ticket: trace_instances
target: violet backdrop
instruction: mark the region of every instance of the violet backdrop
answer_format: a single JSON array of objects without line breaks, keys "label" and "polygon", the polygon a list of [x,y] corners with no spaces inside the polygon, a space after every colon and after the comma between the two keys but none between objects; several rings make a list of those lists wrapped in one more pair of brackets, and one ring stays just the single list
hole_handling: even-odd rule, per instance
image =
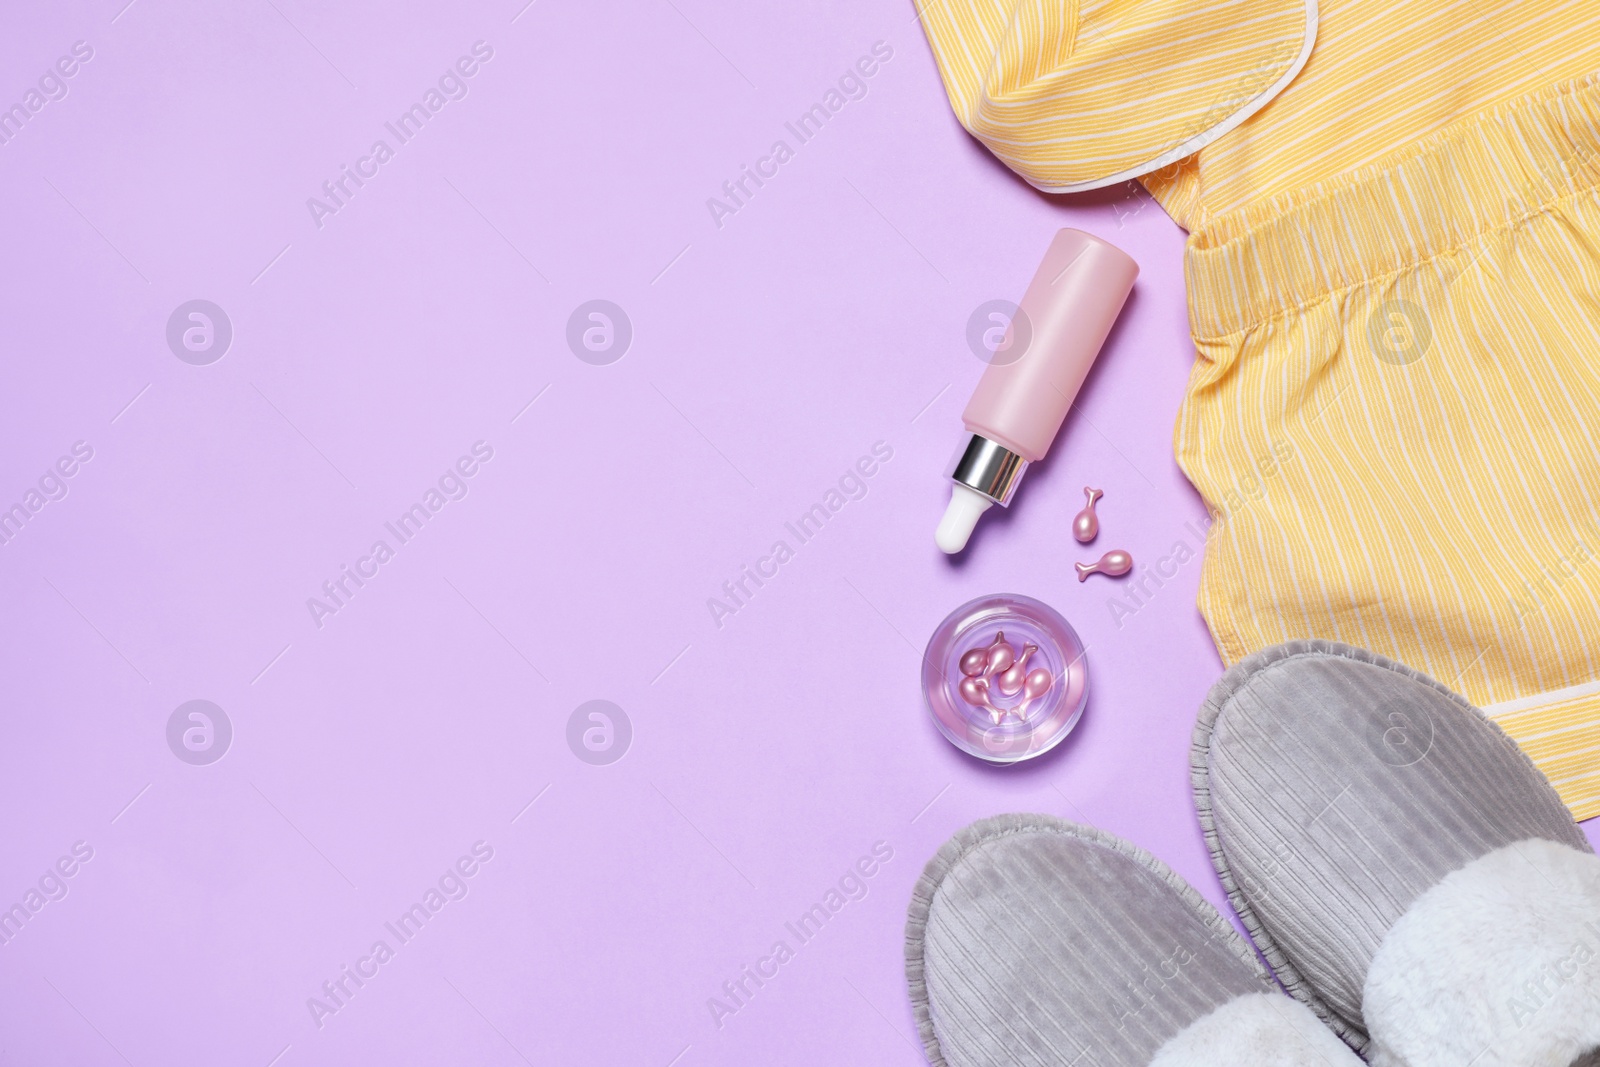
[{"label": "violet backdrop", "polygon": [[[1147,847],[1221,903],[1193,816],[1185,765],[1193,714],[1221,667],[1194,605],[1200,564],[1183,563],[1131,614],[1108,609],[1125,586],[1075,580],[1071,563],[1123,546],[1148,570],[1180,544],[1198,550],[1203,507],[1171,459],[1171,430],[1190,364],[1177,227],[1131,187],[1070,200],[1036,194],[966,136],[950,113],[913,7],[904,0],[749,6],[705,0],[514,0],[433,4],[99,0],[7,11],[0,40],[0,120],[6,382],[0,415],[0,509],[20,505],[0,554],[6,632],[0,908],[20,904],[0,946],[0,1062],[11,1064],[713,1064],[919,1063],[900,960],[903,911],[920,866],[952,831],[988,813],[1033,809],[1093,823]],[[987,515],[964,558],[943,559],[932,544],[963,402],[983,367],[966,343],[968,316],[986,300],[1018,300],[1051,235],[1068,225],[1109,238],[1142,263],[1138,288],[1062,434],[1009,513]],[[922,709],[916,672],[926,636],[957,603],[996,590],[1044,598],[1070,618],[1090,650],[1090,710],[1058,752],[1013,770],[978,765],[941,740]],[[1101,540],[1083,549],[1069,535],[1085,483],[1103,488]],[[833,490],[843,502],[803,544],[786,528]],[[830,898],[838,908],[804,940],[788,925]],[[623,709],[622,719],[568,721],[595,699]]]}]

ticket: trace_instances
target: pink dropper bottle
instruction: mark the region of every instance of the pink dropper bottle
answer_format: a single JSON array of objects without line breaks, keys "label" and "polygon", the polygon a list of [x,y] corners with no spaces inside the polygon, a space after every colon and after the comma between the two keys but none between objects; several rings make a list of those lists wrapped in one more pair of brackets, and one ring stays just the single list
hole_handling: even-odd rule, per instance
[{"label": "pink dropper bottle", "polygon": [[1008,361],[992,360],[963,412],[963,423],[972,436],[952,471],[952,498],[935,536],[941,551],[954,554],[963,550],[980,515],[995,503],[1007,507],[1029,463],[1044,458],[1132,288],[1139,266],[1130,256],[1105,241],[1073,228],[1056,233],[999,351],[1020,340],[1024,349]]}]

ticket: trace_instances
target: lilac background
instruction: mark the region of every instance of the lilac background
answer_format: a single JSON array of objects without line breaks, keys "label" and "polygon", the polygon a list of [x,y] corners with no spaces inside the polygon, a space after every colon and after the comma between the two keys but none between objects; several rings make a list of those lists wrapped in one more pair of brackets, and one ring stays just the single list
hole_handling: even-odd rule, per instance
[{"label": "lilac background", "polygon": [[[958,826],[1000,810],[1038,810],[1092,822],[1153,850],[1220,901],[1192,816],[1185,761],[1192,715],[1220,666],[1195,608],[1196,562],[1119,627],[1106,609],[1113,583],[1073,581],[1072,562],[1121,546],[1147,565],[1192,533],[1202,508],[1171,460],[1171,428],[1189,365],[1177,227],[1128,190],[1063,203],[1032,192],[967,139],[949,113],[927,46],[905,0],[756,6],[677,0],[406,5],[104,0],[5,16],[0,41],[0,104],[15,101],[78,39],[95,55],[0,153],[7,375],[0,409],[0,506],[10,507],[79,439],[95,455],[0,553],[6,741],[0,752],[0,906],[19,900],[79,840],[95,854],[0,952],[0,1062],[98,1064],[920,1063],[900,971],[902,911],[922,862]],[[931,544],[961,406],[982,367],[964,344],[967,315],[986,299],[1019,297],[1054,230],[1068,224],[1108,237],[1144,266],[1137,292],[1054,451],[1009,514],[987,516],[968,555],[952,564]],[[959,756],[926,721],[916,683],[920,646],[946,611],[974,595],[1007,589],[1044,598],[1066,613],[1090,648],[1090,711],[1062,749],[1029,767],[995,770]],[[495,454],[454,501],[319,630],[305,605],[446,470],[481,439]],[[452,64],[480,39],[495,50],[467,87],[319,230],[305,205]],[[494,859],[319,1030],[306,1004],[401,913],[479,840]],[[719,229],[705,201],[752,163],[877,40],[894,50],[867,87]],[[894,455],[834,519],[719,629],[706,604],[880,440]],[[706,1005],[812,904],[880,840],[894,855],[835,918],[719,1029]],[[192,297],[216,301],[233,321],[233,347],[210,367],[180,363],[163,338],[168,314]],[[564,739],[572,709],[597,697],[617,702],[633,721],[632,749],[609,767],[581,763]],[[226,757],[206,767],[180,762],[164,737],[173,708],[199,697],[225,708],[236,732]],[[636,334],[624,359],[591,367],[567,350],[567,316],[593,297],[622,305]],[[1105,488],[1102,540],[1083,552],[1067,533],[1085,482]]]}]

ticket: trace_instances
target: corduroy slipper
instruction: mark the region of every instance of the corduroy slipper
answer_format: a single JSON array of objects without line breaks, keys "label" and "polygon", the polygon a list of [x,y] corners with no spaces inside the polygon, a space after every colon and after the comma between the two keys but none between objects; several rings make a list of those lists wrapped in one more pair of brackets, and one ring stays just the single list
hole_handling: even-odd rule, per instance
[{"label": "corduroy slipper", "polygon": [[907,977],[923,1047],[933,1067],[1068,1067],[1361,1067],[1360,1062],[1308,1009],[1278,992],[1244,939],[1179,876],[1142,849],[1101,831],[1044,815],[1010,814],[983,820],[959,832],[930,860],[914,891],[907,924]]},{"label": "corduroy slipper", "polygon": [[1513,1067],[1583,1063],[1600,1045],[1600,861],[1543,775],[1494,723],[1441,684],[1383,656],[1329,641],[1301,640],[1265,650],[1238,663],[1213,687],[1197,721],[1191,758],[1196,807],[1217,871],[1247,931],[1286,989],[1375,1065]]}]

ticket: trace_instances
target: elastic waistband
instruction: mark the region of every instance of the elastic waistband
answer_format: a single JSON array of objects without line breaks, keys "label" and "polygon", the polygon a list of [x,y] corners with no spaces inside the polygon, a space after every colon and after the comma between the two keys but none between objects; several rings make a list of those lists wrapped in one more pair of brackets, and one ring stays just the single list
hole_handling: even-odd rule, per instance
[{"label": "elastic waistband", "polygon": [[1222,338],[1331,294],[1407,269],[1468,245],[1481,235],[1512,226],[1573,194],[1600,186],[1600,78],[1599,74],[1559,84],[1485,111],[1453,125],[1372,167],[1234,212],[1193,233],[1186,255],[1191,325],[1196,339]]}]

